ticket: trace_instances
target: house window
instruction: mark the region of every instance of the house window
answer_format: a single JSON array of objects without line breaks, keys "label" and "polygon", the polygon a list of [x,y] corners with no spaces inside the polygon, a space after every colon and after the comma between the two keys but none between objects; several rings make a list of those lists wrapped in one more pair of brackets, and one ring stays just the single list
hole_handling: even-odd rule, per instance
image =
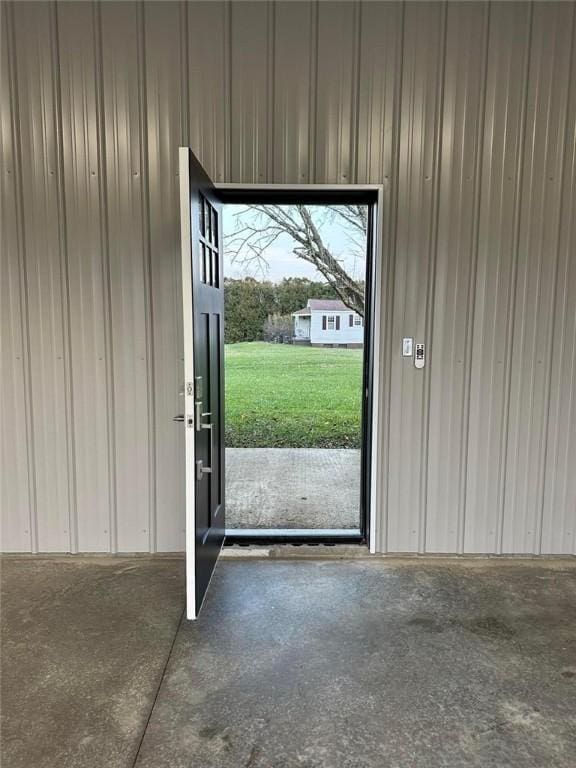
[{"label": "house window", "polygon": [[363,320],[361,316],[357,315],[354,318],[354,325],[357,326],[361,327],[363,324]]},{"label": "house window", "polygon": [[324,315],[322,317],[322,330],[332,330],[340,331],[340,315],[336,316],[332,315],[328,316]]}]

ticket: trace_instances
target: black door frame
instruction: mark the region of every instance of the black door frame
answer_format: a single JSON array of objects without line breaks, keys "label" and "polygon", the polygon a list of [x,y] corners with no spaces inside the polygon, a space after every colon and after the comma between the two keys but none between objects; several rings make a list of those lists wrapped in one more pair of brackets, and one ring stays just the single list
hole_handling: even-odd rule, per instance
[{"label": "black door frame", "polygon": [[351,204],[365,204],[369,206],[370,215],[367,242],[366,283],[366,309],[364,330],[362,425],[361,466],[360,522],[359,533],[336,533],[327,529],[306,529],[304,534],[284,529],[272,532],[259,533],[257,529],[234,529],[233,533],[226,532],[225,545],[270,545],[274,544],[315,545],[351,544],[368,546],[374,552],[375,522],[374,518],[375,482],[375,469],[374,452],[376,436],[375,429],[375,369],[377,329],[379,303],[382,297],[377,289],[377,261],[382,261],[381,246],[381,236],[383,201],[383,187],[379,185],[328,185],[308,184],[300,185],[215,183],[215,188],[222,204],[300,204],[304,203],[322,205]]}]

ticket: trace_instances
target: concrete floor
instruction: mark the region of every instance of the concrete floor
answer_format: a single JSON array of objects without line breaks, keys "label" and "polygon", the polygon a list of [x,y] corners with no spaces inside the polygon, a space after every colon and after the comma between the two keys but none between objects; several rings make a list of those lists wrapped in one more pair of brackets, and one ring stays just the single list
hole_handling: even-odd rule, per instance
[{"label": "concrete floor", "polygon": [[218,566],[199,622],[178,624],[183,603],[182,561],[136,558],[132,560],[4,560],[2,577],[3,597],[2,766],[8,768],[440,768],[528,768],[574,768],[576,761],[576,569],[573,562],[418,560],[225,559]]},{"label": "concrete floor", "polygon": [[120,558],[4,558],[1,563],[1,613],[0,766],[7,768],[118,768],[132,767],[183,612],[184,596],[184,564],[182,559]]},{"label": "concrete floor", "polygon": [[226,448],[226,523],[228,528],[261,528],[358,529],[360,513],[360,450],[346,449],[271,448]]}]

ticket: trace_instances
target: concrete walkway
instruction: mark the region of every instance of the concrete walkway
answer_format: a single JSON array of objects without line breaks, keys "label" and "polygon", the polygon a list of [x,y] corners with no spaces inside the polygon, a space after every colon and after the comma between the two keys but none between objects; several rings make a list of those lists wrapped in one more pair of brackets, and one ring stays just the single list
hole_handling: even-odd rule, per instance
[{"label": "concrete walkway", "polygon": [[226,448],[226,528],[305,528],[358,529],[360,509],[360,451],[344,449],[254,448]]}]

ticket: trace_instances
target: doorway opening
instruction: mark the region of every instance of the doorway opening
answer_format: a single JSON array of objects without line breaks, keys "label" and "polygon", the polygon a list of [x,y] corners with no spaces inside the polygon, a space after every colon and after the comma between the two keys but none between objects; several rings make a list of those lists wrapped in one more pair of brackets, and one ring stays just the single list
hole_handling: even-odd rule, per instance
[{"label": "doorway opening", "polygon": [[378,192],[376,188],[281,188],[216,185],[223,206],[222,229],[225,309],[225,451],[226,543],[368,543],[370,527],[370,474],[372,446],[374,271]]},{"label": "doorway opening", "polygon": [[[379,390],[380,306],[378,287],[382,284],[382,267],[380,257],[382,187],[330,187],[307,185],[302,187],[214,185],[199,161],[188,147],[179,147],[179,160],[184,368],[184,383],[180,392],[183,413],[176,414],[173,420],[184,424],[186,547],[186,616],[192,620],[198,616],[224,541],[250,543],[288,540],[293,543],[326,543],[350,541],[366,544],[375,552],[375,515],[369,514],[379,498],[377,442],[371,435],[381,431],[377,406],[379,399],[372,394]],[[224,240],[222,231],[223,209],[226,204],[252,206],[293,207],[303,222],[306,237],[295,236],[296,247],[316,248],[320,273],[332,284],[332,275],[339,275],[338,293],[354,328],[357,314],[363,318],[363,359],[361,369],[361,394],[359,519],[357,528],[231,528],[226,524],[225,483],[225,351],[224,336],[225,316]],[[363,297],[354,296],[354,284],[337,272],[337,259],[323,245],[317,229],[319,225],[306,206],[360,206],[365,216],[366,264]],[[291,340],[312,341],[313,307],[307,300],[305,306],[292,312]],[[338,325],[346,322],[332,304],[320,310],[321,329],[335,333]],[[272,316],[268,328],[271,338],[279,332]],[[285,475],[281,467],[276,485],[285,489]],[[306,377],[300,376],[300,390],[305,391]],[[263,476],[262,466],[257,464],[255,470]],[[363,305],[359,307],[353,302],[362,299]],[[304,321],[307,313],[311,323]]]}]

